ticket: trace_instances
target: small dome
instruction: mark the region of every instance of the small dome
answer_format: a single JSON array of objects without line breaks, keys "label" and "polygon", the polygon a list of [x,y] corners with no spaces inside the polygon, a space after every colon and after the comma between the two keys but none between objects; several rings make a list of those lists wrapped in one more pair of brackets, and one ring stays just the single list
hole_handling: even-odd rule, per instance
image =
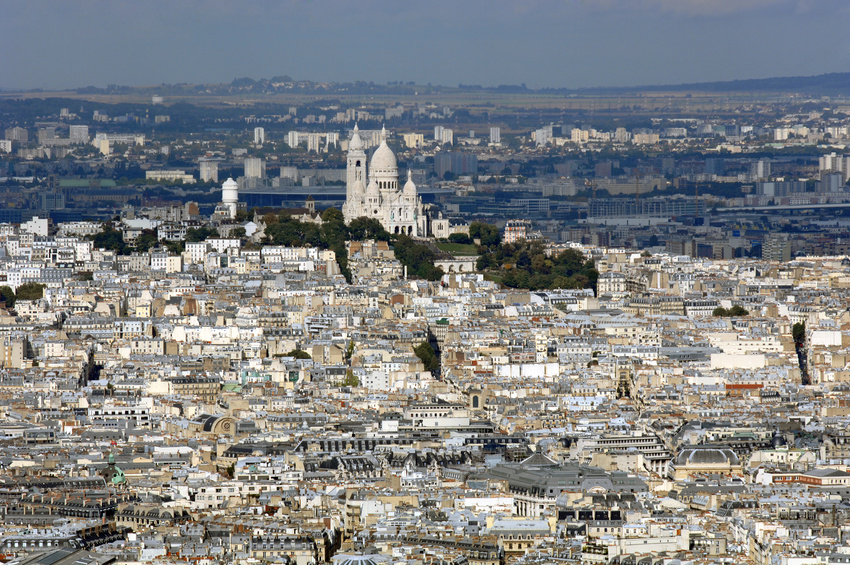
[{"label": "small dome", "polygon": [[386,130],[382,128],[380,145],[372,156],[369,173],[370,177],[374,174],[380,172],[396,172],[398,167],[396,158],[393,152],[388,146],[386,142]]},{"label": "small dome", "polygon": [[352,137],[349,142],[349,150],[364,150],[364,144],[359,134],[359,126],[355,123]]},{"label": "small dome", "polygon": [[354,194],[361,194],[365,192],[366,188],[363,184],[363,182],[359,179],[357,179],[354,184],[352,190]]},{"label": "small dome", "polygon": [[404,193],[410,195],[415,195],[416,191],[416,186],[412,180],[412,175],[410,170],[408,170],[407,180],[403,188]]},{"label": "small dome", "polygon": [[[366,191],[366,195],[375,196],[379,195],[379,191],[377,183],[373,178],[369,183]],[[361,185],[362,187],[362,182]]]}]

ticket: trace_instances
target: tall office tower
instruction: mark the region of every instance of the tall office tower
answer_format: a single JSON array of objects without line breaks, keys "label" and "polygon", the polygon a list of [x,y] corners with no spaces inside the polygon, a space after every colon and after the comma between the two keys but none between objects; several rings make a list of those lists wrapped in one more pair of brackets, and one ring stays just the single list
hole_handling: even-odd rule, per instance
[{"label": "tall office tower", "polygon": [[265,178],[266,174],[266,168],[264,160],[260,158],[249,157],[244,159],[244,176],[247,178]]},{"label": "tall office tower", "polygon": [[260,145],[264,144],[265,140],[265,135],[264,128],[260,127],[256,127],[254,130],[254,143]]},{"label": "tall office tower", "polygon": [[200,180],[203,182],[218,182],[218,161],[212,160],[201,160],[199,164],[200,166]]},{"label": "tall office tower", "polygon": [[496,144],[500,144],[500,127],[490,127],[490,143]]},{"label": "tall office tower", "polygon": [[86,125],[71,125],[69,128],[69,132],[70,142],[73,144],[86,144],[90,141],[88,126]]}]

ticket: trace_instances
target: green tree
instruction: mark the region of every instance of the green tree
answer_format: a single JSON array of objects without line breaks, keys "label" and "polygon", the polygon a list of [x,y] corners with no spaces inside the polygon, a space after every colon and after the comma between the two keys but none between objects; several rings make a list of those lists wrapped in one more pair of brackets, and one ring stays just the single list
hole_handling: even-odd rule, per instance
[{"label": "green tree", "polygon": [[414,349],[414,354],[420,359],[427,370],[435,374],[439,366],[439,360],[437,357],[436,353],[431,345],[428,341],[424,341]]},{"label": "green tree", "polygon": [[219,232],[214,228],[213,228],[203,226],[198,228],[191,228],[187,230],[185,240],[187,242],[201,242],[211,237],[219,237]]},{"label": "green tree", "polygon": [[472,240],[467,234],[459,233],[454,233],[449,235],[449,241],[453,243],[462,244],[471,244]]},{"label": "green tree", "polygon": [[389,240],[391,236],[377,219],[364,217],[360,217],[352,220],[348,226],[350,239],[354,241],[360,241],[370,239],[385,241]]},{"label": "green tree", "polygon": [[712,315],[718,317],[737,317],[748,316],[749,312],[738,304],[728,309],[722,307],[718,307],[713,310]]},{"label": "green tree", "polygon": [[115,251],[117,253],[122,254],[126,253],[127,247],[124,241],[122,233],[108,224],[104,224],[101,232],[91,236],[92,241],[95,248]]},{"label": "green tree", "polygon": [[325,222],[338,221],[344,223],[344,218],[343,214],[339,209],[335,208],[328,208],[322,212],[322,221]]},{"label": "green tree", "polygon": [[31,282],[30,283],[26,283],[18,287],[16,294],[16,301],[23,300],[38,300],[43,298],[43,292],[45,285],[37,283]]},{"label": "green tree", "polygon": [[16,297],[15,293],[8,285],[0,286],[0,301],[4,302],[7,308],[13,308],[15,303]]},{"label": "green tree", "polygon": [[[800,344],[805,342],[806,334],[806,327],[805,323],[795,323],[792,328],[792,338],[796,344]],[[6,287],[0,287],[0,294],[2,294],[2,288],[8,288]]]},{"label": "green tree", "polygon": [[298,349],[294,349],[284,355],[284,357],[293,357],[296,359],[312,359],[310,355],[305,351]]},{"label": "green tree", "polygon": [[405,235],[399,235],[394,244],[394,253],[399,262],[406,266],[409,274],[428,280],[438,280],[444,275],[443,270],[435,266],[436,254],[427,244],[419,243]]},{"label": "green tree", "polygon": [[155,230],[149,230],[145,229],[136,239],[135,244],[136,250],[142,253],[146,252],[158,244],[158,238]]},{"label": "green tree", "polygon": [[240,226],[240,227],[235,228],[230,232],[230,236],[236,238],[241,238],[239,239],[246,237],[246,232],[245,228]]},{"label": "green tree", "polygon": [[471,222],[469,229],[469,236],[473,239],[479,239],[482,245],[487,247],[498,246],[501,242],[501,236],[497,227],[494,225],[481,222]]},{"label": "green tree", "polygon": [[354,373],[352,369],[347,369],[345,376],[345,378],[341,381],[340,386],[345,387],[355,387],[359,386],[359,379]]},{"label": "green tree", "polygon": [[182,254],[185,249],[185,243],[182,241],[171,241],[164,244],[169,253],[173,255],[178,255]]}]

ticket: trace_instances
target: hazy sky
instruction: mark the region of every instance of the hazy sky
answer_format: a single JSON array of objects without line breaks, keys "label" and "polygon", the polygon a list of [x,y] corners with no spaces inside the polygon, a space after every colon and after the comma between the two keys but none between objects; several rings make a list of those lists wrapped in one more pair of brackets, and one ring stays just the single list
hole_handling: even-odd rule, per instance
[{"label": "hazy sky", "polygon": [[259,78],[287,74],[296,79],[336,81],[364,80],[380,83],[397,80],[450,85],[461,83],[489,85],[526,83],[530,87],[557,86],[569,87],[642,85],[816,74],[850,71],[850,0],[419,0],[301,0],[0,0],[0,89],[42,88],[173,83],[228,82],[237,77]]}]

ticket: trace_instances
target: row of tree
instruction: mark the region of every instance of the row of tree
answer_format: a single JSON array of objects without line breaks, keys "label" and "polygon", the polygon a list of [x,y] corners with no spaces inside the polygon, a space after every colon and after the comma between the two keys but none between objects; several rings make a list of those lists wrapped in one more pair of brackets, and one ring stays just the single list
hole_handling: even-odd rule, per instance
[{"label": "row of tree", "polygon": [[3,302],[7,308],[13,308],[17,300],[37,300],[42,298],[45,285],[39,283],[31,282],[20,285],[17,289],[17,291],[13,291],[12,288],[6,285],[0,286],[0,302]]},{"label": "row of tree", "polygon": [[[260,243],[298,247],[306,246],[334,250],[342,274],[350,283],[351,279],[345,242],[372,239],[391,242],[397,259],[406,267],[409,275],[429,280],[439,280],[445,273],[435,265],[439,253],[433,245],[421,242],[404,235],[390,235],[378,220],[363,217],[355,219],[346,225],[342,212],[334,207],[322,212],[322,224],[301,221],[286,213],[267,213],[262,218],[265,228],[265,239]],[[593,262],[578,251],[570,249],[552,257],[547,254],[543,243],[523,241],[513,244],[503,244],[497,226],[480,222],[472,222],[468,235],[454,234],[450,239],[457,243],[475,243],[480,255],[476,266],[478,271],[490,273],[508,287],[533,290],[564,288],[572,289],[595,288],[598,275]],[[159,242],[155,230],[143,230],[132,246],[125,243],[122,233],[107,222],[101,232],[90,237],[96,247],[113,250],[120,254],[146,252],[157,245],[164,244],[169,252],[177,254],[184,250],[186,242],[197,242],[220,235],[215,228],[203,227],[188,229],[185,241]],[[244,228],[238,228],[237,237],[244,236]]]},{"label": "row of tree", "polygon": [[214,228],[207,227],[189,228],[184,241],[160,241],[155,230],[147,229],[143,230],[135,240],[134,245],[130,245],[125,242],[122,232],[117,229],[110,223],[105,223],[101,232],[87,237],[93,242],[95,248],[110,250],[114,251],[120,255],[129,255],[135,252],[144,253],[161,244],[170,252],[176,254],[182,253],[186,242],[197,242],[204,241],[210,237],[219,237],[219,232]]},{"label": "row of tree", "polygon": [[749,315],[749,312],[740,305],[735,305],[728,309],[722,307],[718,307],[713,310],[712,315],[716,317],[740,317]]},{"label": "row of tree", "polygon": [[598,275],[593,260],[584,256],[581,252],[573,249],[567,249],[556,255],[548,256],[543,243],[535,241],[521,241],[514,244],[499,244],[488,248],[483,245],[479,246],[480,255],[476,265],[478,271],[489,272],[498,277],[505,286],[532,290],[555,289],[573,289],[592,288],[595,292]]},{"label": "row of tree", "polygon": [[364,217],[354,219],[346,226],[342,213],[338,209],[330,208],[323,212],[321,225],[297,220],[286,214],[277,215],[271,213],[264,216],[266,242],[277,245],[284,245],[297,247],[308,246],[334,250],[341,271],[350,283],[351,277],[347,259],[346,241],[361,241],[369,239],[392,242],[397,259],[408,268],[408,274],[430,280],[438,280],[443,275],[443,271],[433,265],[437,255],[431,246],[416,241],[405,235],[394,236],[385,230],[378,220]]}]

